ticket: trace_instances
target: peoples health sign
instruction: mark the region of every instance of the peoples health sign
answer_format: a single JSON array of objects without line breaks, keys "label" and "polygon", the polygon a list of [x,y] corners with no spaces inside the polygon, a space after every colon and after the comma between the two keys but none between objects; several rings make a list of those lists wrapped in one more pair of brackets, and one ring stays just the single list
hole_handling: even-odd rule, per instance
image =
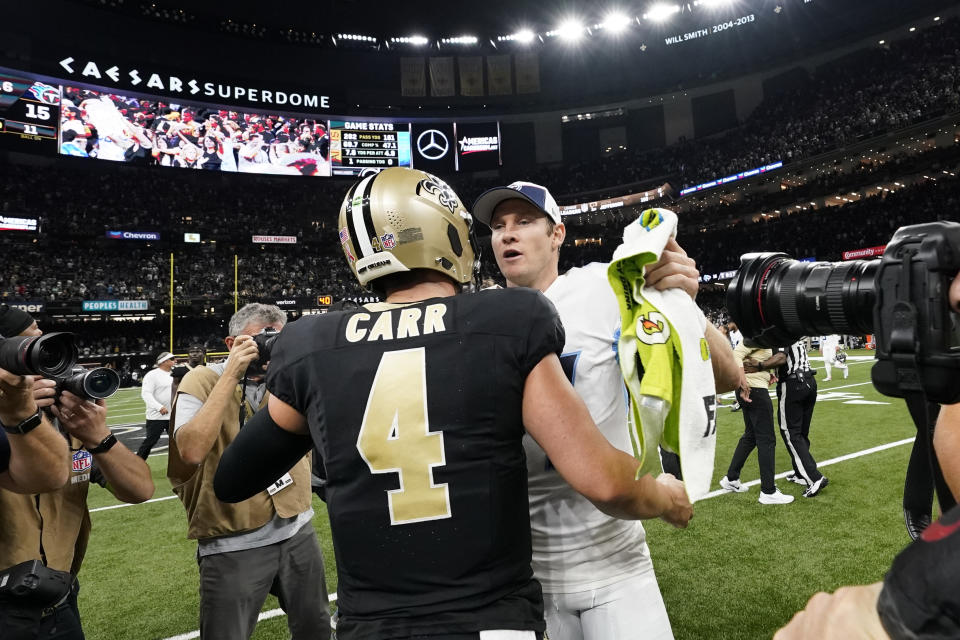
[{"label": "peoples health sign", "polygon": [[113,311],[144,311],[148,310],[148,301],[144,300],[90,300],[82,302],[82,310],[94,312]]}]

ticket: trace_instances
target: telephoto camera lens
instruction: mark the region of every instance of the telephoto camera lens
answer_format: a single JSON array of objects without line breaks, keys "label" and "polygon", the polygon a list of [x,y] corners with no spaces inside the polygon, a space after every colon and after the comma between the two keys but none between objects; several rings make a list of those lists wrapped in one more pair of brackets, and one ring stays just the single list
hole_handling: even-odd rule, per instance
[{"label": "telephoto camera lens", "polygon": [[119,375],[112,369],[102,367],[89,370],[76,366],[67,377],[62,380],[61,388],[81,397],[93,399],[104,399],[110,397],[119,389],[120,383]]},{"label": "telephoto camera lens", "polygon": [[796,261],[781,253],[752,253],[741,256],[741,266],[728,286],[727,307],[742,333],[764,347],[788,346],[803,336],[838,334],[872,334],[874,322],[875,281],[880,262],[856,260],[842,263]]},{"label": "telephoto camera lens", "polygon": [[0,339],[0,367],[16,375],[39,375],[51,378],[59,378],[71,371],[77,361],[78,353],[72,333],[58,332],[39,336],[22,336]]}]

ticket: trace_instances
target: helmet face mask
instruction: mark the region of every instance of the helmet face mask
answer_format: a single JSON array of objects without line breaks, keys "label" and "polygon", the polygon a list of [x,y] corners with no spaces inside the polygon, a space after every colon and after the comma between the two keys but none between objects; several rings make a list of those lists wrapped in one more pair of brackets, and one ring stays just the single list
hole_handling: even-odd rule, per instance
[{"label": "helmet face mask", "polygon": [[351,188],[341,206],[338,223],[340,243],[348,263],[361,285],[367,287],[375,280],[391,274],[405,272],[415,269],[430,269],[445,274],[457,283],[466,284],[473,279],[479,265],[479,251],[472,229],[473,219],[456,194],[444,181],[423,171],[396,167],[362,179]]}]

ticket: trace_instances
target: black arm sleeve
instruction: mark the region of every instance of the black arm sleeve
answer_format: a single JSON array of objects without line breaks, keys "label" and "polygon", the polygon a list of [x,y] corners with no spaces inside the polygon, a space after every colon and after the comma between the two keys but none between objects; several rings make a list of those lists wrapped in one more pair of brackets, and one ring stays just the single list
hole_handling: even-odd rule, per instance
[{"label": "black arm sleeve", "polygon": [[234,503],[243,501],[266,489],[291,468],[313,447],[311,437],[291,433],[279,427],[270,415],[266,406],[246,423],[235,440],[227,447],[222,456],[214,478],[214,488],[217,498],[223,502]]}]

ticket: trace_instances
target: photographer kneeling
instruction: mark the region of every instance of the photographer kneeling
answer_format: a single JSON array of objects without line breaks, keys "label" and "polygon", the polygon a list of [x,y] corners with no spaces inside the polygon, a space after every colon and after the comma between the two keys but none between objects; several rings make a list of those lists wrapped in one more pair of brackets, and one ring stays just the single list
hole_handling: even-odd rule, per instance
[{"label": "photographer kneeling", "polygon": [[[875,640],[919,638],[960,638],[960,506],[956,506],[927,528],[919,538],[898,555],[884,581],[868,585],[843,587],[833,594],[819,593],[812,597],[805,610],[797,613],[788,625],[774,635],[774,640]],[[944,478],[954,498],[960,501],[960,404],[942,406],[934,434],[934,445]],[[949,291],[950,308],[960,315],[960,273],[954,278]],[[959,320],[953,318],[955,328]]]},{"label": "photographer kneeling", "polygon": [[[56,418],[62,434],[54,437],[70,446],[71,456],[58,456],[57,463],[68,473],[46,471],[56,479],[63,480],[55,490],[37,495],[24,495],[0,488],[0,618],[0,627],[4,640],[44,637],[83,639],[77,603],[78,584],[77,579],[90,531],[87,495],[94,459],[101,471],[108,489],[121,500],[133,503],[145,501],[152,496],[154,489],[149,467],[118,441],[106,425],[106,408],[103,400],[93,402],[66,391],[57,394],[57,381],[40,378],[32,381],[32,399],[24,400],[35,413],[40,409],[48,409]],[[0,321],[0,332],[5,335],[42,336],[32,316],[15,309],[8,309]],[[13,386],[24,397],[30,375]],[[10,387],[2,386],[5,398],[12,392]],[[6,427],[8,416],[0,412],[0,419]],[[42,413],[33,420],[47,422]]]}]

